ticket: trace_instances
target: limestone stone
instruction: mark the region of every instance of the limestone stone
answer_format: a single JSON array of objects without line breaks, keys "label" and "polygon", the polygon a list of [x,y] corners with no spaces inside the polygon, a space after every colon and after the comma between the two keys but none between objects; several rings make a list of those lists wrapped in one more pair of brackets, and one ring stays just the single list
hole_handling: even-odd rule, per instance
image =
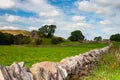
[{"label": "limestone stone", "polygon": [[59,64],[52,62],[40,62],[42,63],[37,63],[33,65],[32,66],[30,69],[30,70],[34,76],[35,80],[67,80],[67,76],[68,76],[66,69],[64,68]]},{"label": "limestone stone", "polygon": [[0,80],[33,80],[33,75],[32,75],[30,71],[29,73],[25,67],[23,62],[19,63],[14,62],[11,66],[8,66],[6,67],[2,65],[0,65]]}]

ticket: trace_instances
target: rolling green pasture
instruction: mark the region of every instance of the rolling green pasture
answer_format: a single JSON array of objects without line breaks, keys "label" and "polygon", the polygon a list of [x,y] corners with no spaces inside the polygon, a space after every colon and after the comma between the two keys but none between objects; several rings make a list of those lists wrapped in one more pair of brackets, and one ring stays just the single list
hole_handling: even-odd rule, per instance
[{"label": "rolling green pasture", "polygon": [[15,61],[18,62],[23,61],[25,62],[27,66],[31,66],[33,64],[37,62],[46,61],[55,61],[55,62],[59,61],[64,58],[66,57],[75,55],[83,53],[92,49],[99,48],[106,46],[108,45],[106,44],[93,43],[87,44],[81,44],[79,43],[76,45],[72,43],[71,45],[63,46],[63,44],[61,45],[56,45],[52,46],[54,45],[48,46],[47,45],[36,47],[20,46],[0,46],[0,64],[2,64],[6,65],[6,66],[11,64]]}]

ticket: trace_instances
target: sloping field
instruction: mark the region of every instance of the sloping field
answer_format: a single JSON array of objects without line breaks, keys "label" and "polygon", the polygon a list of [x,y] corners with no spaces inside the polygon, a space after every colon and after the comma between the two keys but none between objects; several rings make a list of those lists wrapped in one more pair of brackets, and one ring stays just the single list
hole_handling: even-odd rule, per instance
[{"label": "sloping field", "polygon": [[18,46],[0,46],[0,63],[5,65],[9,65],[13,63],[14,61],[21,62],[19,61],[23,61],[25,62],[27,66],[31,66],[34,63],[44,61],[59,61],[64,58],[66,57],[75,55],[83,53],[92,49],[99,48],[107,46],[107,44],[91,43],[89,44],[80,44],[76,46],[56,46],[58,45],[54,46],[46,46],[48,45],[44,46],[34,47]]},{"label": "sloping field", "polygon": [[7,33],[15,35],[22,34],[26,36],[29,36],[30,34],[30,32],[25,30],[0,30],[0,32]]}]

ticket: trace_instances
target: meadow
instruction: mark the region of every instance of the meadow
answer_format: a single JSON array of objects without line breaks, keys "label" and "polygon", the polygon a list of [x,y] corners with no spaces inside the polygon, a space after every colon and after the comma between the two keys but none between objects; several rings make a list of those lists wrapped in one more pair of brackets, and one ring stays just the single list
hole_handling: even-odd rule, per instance
[{"label": "meadow", "polygon": [[15,61],[17,62],[24,61],[29,68],[32,64],[33,64],[37,62],[46,61],[52,61],[57,62],[66,57],[72,56],[83,53],[92,49],[101,48],[106,46],[109,44],[92,43],[82,44],[78,42],[72,42],[74,43],[69,42],[71,43],[65,43],[57,45],[44,45],[32,47],[28,46],[14,46],[16,45],[8,46],[0,46],[0,64],[2,64],[6,65],[6,66],[11,64]]},{"label": "meadow", "polygon": [[94,69],[90,75],[85,79],[83,80],[120,80],[120,42],[113,42],[114,45],[107,54],[103,55],[102,59],[100,60],[98,66],[95,68]]}]

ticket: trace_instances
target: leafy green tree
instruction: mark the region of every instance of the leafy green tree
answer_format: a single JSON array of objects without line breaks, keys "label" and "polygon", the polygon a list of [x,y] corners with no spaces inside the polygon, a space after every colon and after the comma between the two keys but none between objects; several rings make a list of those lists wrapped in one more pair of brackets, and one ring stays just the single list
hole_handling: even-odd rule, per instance
[{"label": "leafy green tree", "polygon": [[31,37],[25,36],[23,34],[19,34],[15,36],[14,39],[14,44],[26,44],[30,43],[31,39],[29,38]]},{"label": "leafy green tree", "polygon": [[51,42],[53,44],[58,44],[64,42],[62,37],[52,37]]},{"label": "leafy green tree", "polygon": [[21,34],[17,34],[19,35],[15,35],[14,42],[14,44],[22,44],[24,42],[22,40],[24,36]]},{"label": "leafy green tree", "polygon": [[3,33],[1,31],[0,33],[0,45],[3,45],[4,43],[4,38],[5,38]]},{"label": "leafy green tree", "polygon": [[14,36],[11,34],[6,33],[4,34],[5,38],[5,43],[6,45],[10,45],[14,43]]},{"label": "leafy green tree", "polygon": [[49,38],[53,37],[54,33],[55,33],[56,25],[44,25],[46,26],[41,26],[43,27],[39,28],[38,32],[40,36],[47,38]]},{"label": "leafy green tree", "polygon": [[93,39],[96,41],[101,41],[102,39],[102,37],[100,36],[96,37]]},{"label": "leafy green tree", "polygon": [[0,45],[10,45],[14,43],[14,36],[11,34],[5,33],[1,33],[0,31]]},{"label": "leafy green tree", "polygon": [[72,32],[71,31],[71,35],[68,39],[72,40],[70,41],[75,41],[84,40],[85,37],[84,36],[80,30],[76,30]]},{"label": "leafy green tree", "polygon": [[120,34],[113,34],[115,35],[111,35],[110,38],[111,41],[115,41],[120,42]]},{"label": "leafy green tree", "polygon": [[31,41],[30,37],[26,36],[24,36],[24,38],[22,40],[23,44],[29,44]]}]

